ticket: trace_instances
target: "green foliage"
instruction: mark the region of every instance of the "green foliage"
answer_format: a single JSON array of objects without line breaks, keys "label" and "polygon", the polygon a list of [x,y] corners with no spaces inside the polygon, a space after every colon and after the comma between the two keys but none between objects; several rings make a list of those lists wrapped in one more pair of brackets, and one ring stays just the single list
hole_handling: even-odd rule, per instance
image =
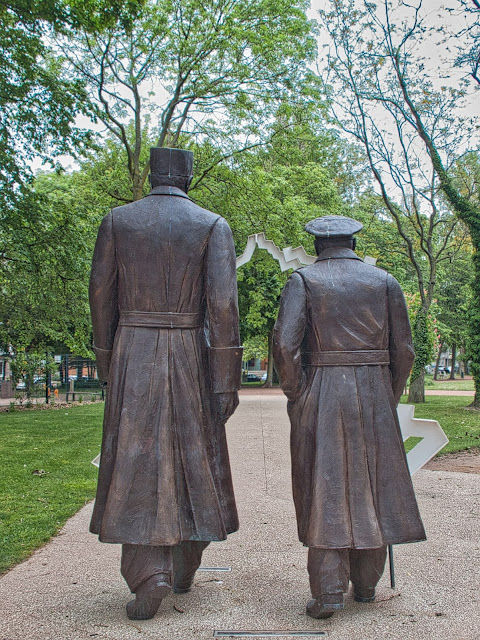
[{"label": "green foliage", "polygon": [[249,263],[240,268],[238,275],[239,305],[240,317],[240,327],[242,339],[267,338],[273,328],[277,315],[280,295],[287,278],[286,274],[280,274],[278,263],[270,256],[264,252],[257,252]]},{"label": "green foliage", "polygon": [[[123,143],[111,133],[93,149],[88,150],[80,163],[82,180],[88,190],[89,208],[96,207],[98,212],[108,213],[111,208],[125,204],[135,199],[132,182],[128,166],[128,153]],[[155,146],[155,137],[147,126],[142,132],[139,162],[142,167],[148,166],[150,150],[150,146]],[[135,131],[132,123],[125,128],[127,140],[131,146],[135,144]],[[141,195],[145,196],[150,190],[149,182],[145,181],[141,188]]]},{"label": "green foliage", "polygon": [[473,271],[471,242],[464,244],[453,260],[444,262],[438,272],[438,282],[436,290],[437,304],[436,316],[438,323],[440,338],[444,345],[452,346],[454,344],[465,347],[469,330],[469,311],[471,307]]},{"label": "green foliage", "polygon": [[33,550],[49,540],[78,509],[94,497],[97,473],[91,462],[99,450],[103,409],[103,404],[64,409],[17,411],[10,413],[0,413],[0,464],[2,468],[0,483],[0,573],[27,557]]},{"label": "green foliage", "polygon": [[41,354],[33,352],[26,353],[24,349],[19,349],[11,361],[12,378],[14,386],[17,381],[23,381],[25,384],[27,398],[30,399],[33,391],[36,376],[44,376],[49,372],[53,372],[55,366],[55,362],[53,358],[45,353]]},{"label": "green foliage", "polygon": [[[269,138],[269,125],[282,101],[300,104],[315,104],[319,103],[318,80],[307,67],[315,52],[314,23],[306,17],[307,3],[303,0],[241,0],[232,3],[228,0],[146,0],[142,11],[130,28],[118,26],[101,33],[74,33],[57,38],[57,44],[68,63],[68,75],[86,83],[90,95],[95,97],[95,115],[124,146],[133,200],[141,198],[148,171],[148,163],[142,155],[145,126],[151,125],[156,134],[156,146],[179,146],[182,135],[193,136],[197,142],[210,141],[222,160]],[[133,121],[134,139],[128,133],[128,123]],[[150,89],[155,82],[155,92]]]},{"label": "green foliage", "polygon": [[364,193],[362,193],[355,204],[352,216],[364,224],[362,232],[358,234],[356,251],[361,257],[370,256],[376,259],[376,266],[387,271],[397,279],[405,291],[414,294],[418,291],[418,281],[414,266],[405,254],[404,243],[399,235],[396,224],[389,218],[383,198],[368,188]]},{"label": "green foliage", "polygon": [[14,353],[56,349],[69,350],[88,357],[91,334],[87,292],[90,263],[98,225],[104,211],[98,205],[96,194],[91,194],[85,184],[84,176],[75,173],[39,175],[34,184],[34,190],[29,191],[3,221],[3,231],[0,236],[6,249],[0,267],[0,284],[2,292],[0,299],[0,347],[7,352],[12,348]]},{"label": "green foliage", "polygon": [[431,323],[427,314],[424,309],[420,308],[415,315],[414,321],[412,329],[415,358],[410,378],[411,383],[424,374],[425,366],[432,360],[434,353],[434,338]]},{"label": "green foliage", "polygon": [[76,80],[60,79],[61,61],[53,56],[37,32],[27,29],[20,23],[12,12],[5,12],[0,6],[0,44],[3,54],[0,58],[0,210],[2,215],[16,203],[20,188],[31,176],[27,165],[35,155],[47,160],[58,154],[75,152],[90,140],[90,133],[77,129],[74,123],[77,114],[89,113],[87,96],[83,83]]},{"label": "green foliage", "polygon": [[85,80],[62,74],[63,60],[52,48],[50,43],[54,32],[73,33],[80,28],[90,32],[112,27],[118,21],[128,29],[140,4],[135,0],[72,0],[22,0],[14,3],[7,0],[0,3],[0,44],[2,52],[0,65],[0,212],[14,205],[23,185],[32,177],[28,166],[34,155],[48,161],[61,154],[75,154],[91,142],[91,133],[76,126],[75,121],[78,115],[93,116],[90,99],[85,87]]},{"label": "green foliage", "polygon": [[[190,195],[200,205],[213,210],[227,219],[233,231],[238,256],[243,253],[249,235],[262,232],[280,248],[303,245],[309,254],[314,252],[312,237],[304,231],[305,224],[311,219],[325,215],[344,212],[346,208],[339,193],[341,182],[335,183],[340,154],[349,155],[339,143],[334,147],[331,135],[324,131],[315,132],[314,128],[303,120],[303,114],[292,113],[290,122],[284,120],[269,144],[236,157],[233,162],[220,164],[206,174],[200,182],[195,183]],[[278,311],[279,297],[289,274],[280,272],[278,263],[264,251],[258,249],[249,263],[240,268],[238,273],[239,301],[242,340],[259,336],[265,339],[271,333]],[[191,147],[195,151],[197,173],[201,175],[205,168],[211,166],[213,158],[218,151],[208,144]],[[345,178],[345,191],[351,190],[352,181]]]},{"label": "green foliage", "polygon": [[42,28],[45,24],[50,25],[57,31],[65,31],[82,28],[92,31],[97,31],[113,26],[118,22],[127,27],[131,25],[143,4],[143,0],[16,0],[12,2],[8,0],[2,0],[0,6],[2,11],[15,17],[23,27],[38,30]]},{"label": "green foliage", "polygon": [[405,295],[412,331],[413,343],[415,354],[415,358],[410,377],[410,385],[420,378],[423,382],[425,368],[431,361],[438,346],[438,334],[436,318],[432,314],[435,310],[435,304],[427,309],[424,306],[418,293],[412,294],[407,292]]},{"label": "green foliage", "polygon": [[472,240],[475,246],[475,252],[473,258],[473,262],[476,276],[473,282],[473,287],[472,303],[468,313],[469,325],[470,329],[467,344],[467,354],[472,359],[471,368],[475,383],[476,398],[480,400],[480,234],[472,235]]},{"label": "green foliage", "polygon": [[256,335],[247,338],[242,341],[244,350],[243,353],[243,360],[258,359],[265,359],[268,355],[268,341],[265,336],[260,335]]}]

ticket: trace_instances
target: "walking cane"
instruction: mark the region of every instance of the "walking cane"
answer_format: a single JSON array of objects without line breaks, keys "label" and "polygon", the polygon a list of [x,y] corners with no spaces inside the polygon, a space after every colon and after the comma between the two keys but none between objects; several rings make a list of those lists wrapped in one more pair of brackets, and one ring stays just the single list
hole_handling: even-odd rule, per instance
[{"label": "walking cane", "polygon": [[395,571],[394,564],[393,551],[393,547],[392,545],[388,545],[389,566],[390,574],[390,580],[391,588],[395,590]]}]

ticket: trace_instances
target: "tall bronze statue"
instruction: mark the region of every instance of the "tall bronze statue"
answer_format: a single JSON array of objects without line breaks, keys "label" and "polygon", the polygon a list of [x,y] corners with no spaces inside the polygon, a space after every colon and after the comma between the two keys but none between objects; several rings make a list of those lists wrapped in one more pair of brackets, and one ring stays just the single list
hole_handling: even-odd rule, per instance
[{"label": "tall bronze statue", "polygon": [[98,487],[90,530],[104,542],[123,544],[121,572],[136,598],[127,604],[127,616],[132,619],[151,618],[172,587],[176,593],[189,591],[203,551],[210,541],[221,541],[238,527],[224,425],[238,405],[242,351],[239,339],[235,252],[231,230],[224,219],[194,204],[186,194],[192,178],[193,153],[184,150],[155,148],[151,149],[151,192],[142,200],[114,209],[101,223],[94,253],[90,286],[90,302],[99,377],[108,382]]},{"label": "tall bronze statue", "polygon": [[288,403],[291,432],[292,482],[300,542],[309,547],[308,568],[312,598],[307,605],[307,614],[315,618],[326,618],[342,607],[350,579],[353,583],[355,601],[370,602],[375,599],[375,587],[383,572],[387,545],[425,540],[425,533],[420,517],[406,460],[396,409],[414,358],[408,315],[403,294],[397,281],[386,272],[363,262],[354,252],[355,240],[352,235],[362,229],[361,223],[342,216],[328,216],[311,221],[305,229],[314,236],[318,260],[313,264],[291,274],[282,294],[278,319],[274,331],[274,359]]}]

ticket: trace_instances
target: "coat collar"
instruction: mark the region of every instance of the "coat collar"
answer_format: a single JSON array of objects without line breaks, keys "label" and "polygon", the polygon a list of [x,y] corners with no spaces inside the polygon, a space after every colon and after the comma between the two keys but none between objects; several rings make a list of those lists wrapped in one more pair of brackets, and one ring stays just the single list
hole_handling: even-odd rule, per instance
[{"label": "coat collar", "polygon": [[148,196],[159,195],[167,195],[181,197],[188,199],[190,199],[188,195],[183,191],[177,187],[165,185],[161,185],[152,188]]},{"label": "coat collar", "polygon": [[322,251],[315,262],[332,259],[353,259],[361,261],[364,261],[355,254],[353,250],[345,247],[331,247]]}]

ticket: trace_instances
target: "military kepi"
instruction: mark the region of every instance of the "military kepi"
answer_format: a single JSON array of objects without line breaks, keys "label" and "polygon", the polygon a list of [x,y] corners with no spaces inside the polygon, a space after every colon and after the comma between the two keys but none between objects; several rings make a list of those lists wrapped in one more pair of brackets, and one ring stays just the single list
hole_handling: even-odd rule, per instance
[{"label": "military kepi", "polygon": [[331,215],[315,219],[306,224],[305,229],[307,232],[317,237],[324,238],[334,237],[351,236],[359,231],[364,227],[361,223],[349,217],[336,215]]}]

